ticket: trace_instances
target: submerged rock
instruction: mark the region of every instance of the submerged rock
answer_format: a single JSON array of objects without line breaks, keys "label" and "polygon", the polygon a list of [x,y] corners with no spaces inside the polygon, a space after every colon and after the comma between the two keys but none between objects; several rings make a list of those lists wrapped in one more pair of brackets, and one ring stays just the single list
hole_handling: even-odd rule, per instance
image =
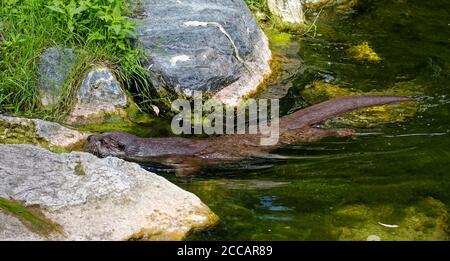
[{"label": "submerged rock", "polygon": [[80,125],[88,123],[102,123],[105,115],[112,114],[125,117],[124,108],[126,108],[128,104],[128,99],[120,84],[115,77],[110,69],[105,67],[95,67],[88,71],[84,77],[77,93],[75,105],[66,120],[68,123],[73,124]]},{"label": "submerged rock", "polygon": [[72,69],[76,63],[76,57],[72,49],[59,47],[53,47],[46,49],[40,57],[38,63],[38,91],[41,103],[45,108],[50,108],[58,103],[61,95],[62,95],[65,81],[67,80]]},{"label": "submerged rock", "polygon": [[377,62],[379,62],[381,59],[377,53],[370,47],[368,42],[364,42],[360,44],[350,47],[347,51],[348,54],[353,58],[360,61]]},{"label": "submerged rock", "polygon": [[340,221],[339,226],[333,229],[333,233],[337,236],[339,240],[369,240],[373,241],[412,240],[449,240],[448,228],[449,213],[445,204],[434,198],[429,197],[407,207],[393,206],[380,206],[370,207],[363,205],[351,205],[339,209],[334,213]]},{"label": "submerged rock", "polygon": [[57,151],[77,148],[82,146],[86,139],[90,134],[86,132],[81,132],[64,127],[57,123],[36,119],[31,119],[12,117],[0,115],[0,143],[7,144],[25,144],[25,143],[37,145]]},{"label": "submerged rock", "polygon": [[167,240],[180,240],[193,229],[203,228],[217,223],[217,216],[194,195],[183,190],[158,175],[146,171],[136,164],[113,158],[100,159],[90,154],[78,152],[67,154],[56,154],[31,145],[0,145],[0,218],[2,222],[0,228],[0,240],[121,240],[134,239]]},{"label": "submerged rock", "polygon": [[271,57],[268,41],[255,19],[243,0],[224,1],[190,0],[179,1],[175,0],[146,0],[142,2],[143,12],[143,18],[137,19],[144,24],[138,27],[138,39],[143,46],[148,57],[148,69],[150,70],[153,84],[158,88],[167,88],[173,91],[190,95],[195,91],[215,93],[218,98],[224,102],[231,105],[236,104],[239,98],[256,89],[263,80],[265,75],[270,73],[269,61]]}]

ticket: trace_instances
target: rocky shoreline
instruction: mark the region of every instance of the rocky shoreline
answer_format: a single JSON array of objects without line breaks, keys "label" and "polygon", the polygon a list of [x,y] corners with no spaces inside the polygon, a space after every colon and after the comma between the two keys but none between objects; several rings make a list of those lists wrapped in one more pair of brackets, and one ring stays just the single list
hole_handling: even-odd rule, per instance
[{"label": "rocky shoreline", "polygon": [[0,215],[1,222],[0,231],[0,240],[126,240],[135,239],[158,240],[182,240],[191,230],[207,228],[217,223],[218,217],[196,196],[177,187],[162,177],[142,169],[139,165],[111,157],[100,159],[90,154],[79,152],[74,152],[67,154],[57,154],[32,145],[0,145]]}]

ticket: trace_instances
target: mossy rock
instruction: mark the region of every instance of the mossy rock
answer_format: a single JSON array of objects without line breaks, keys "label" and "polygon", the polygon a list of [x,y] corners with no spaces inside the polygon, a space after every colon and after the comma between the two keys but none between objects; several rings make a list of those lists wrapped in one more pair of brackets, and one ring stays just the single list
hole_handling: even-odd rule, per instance
[{"label": "mossy rock", "polygon": [[364,205],[351,205],[338,209],[335,213],[337,222],[332,230],[339,240],[384,240],[388,241],[399,240],[449,240],[448,227],[449,213],[445,204],[433,198],[429,197],[422,200],[410,206],[404,207],[392,205],[393,206],[379,206],[371,207]]},{"label": "mossy rock", "polygon": [[85,140],[89,134],[70,129],[67,128],[57,123],[44,121],[42,120],[13,117],[1,116],[0,114],[0,144],[33,144],[48,149],[53,152],[58,153],[69,152],[75,150],[82,150]]},{"label": "mossy rock", "polygon": [[16,201],[0,198],[0,211],[13,216],[19,219],[29,230],[42,236],[47,237],[54,233],[61,233],[62,231],[61,226],[47,218],[45,216],[38,207],[25,207],[20,203]]},{"label": "mossy rock", "polygon": [[348,55],[355,59],[359,61],[376,62],[377,62],[381,61],[381,57],[370,47],[368,42],[362,42],[361,44],[350,47],[347,51]]},{"label": "mossy rock", "polygon": [[283,32],[275,28],[271,27],[269,28],[265,28],[264,31],[269,40],[271,47],[288,47],[291,42],[292,41],[293,35],[286,32]]},{"label": "mossy rock", "polygon": [[33,144],[41,146],[47,148],[48,146],[48,142],[42,138],[38,137],[36,134],[36,128],[33,122],[29,121],[29,122],[25,121],[17,122],[9,122],[5,120],[0,120],[0,144]]},{"label": "mossy rock", "polygon": [[[326,122],[326,125],[348,125],[356,127],[372,127],[385,124],[397,122],[403,122],[408,118],[414,116],[419,110],[419,104],[416,102],[404,102],[404,103],[373,107],[349,113],[343,116],[334,118]],[[397,95],[413,97],[417,95],[418,91],[421,87],[412,82],[406,83],[399,83],[394,88],[383,91],[362,92],[350,89],[342,88],[338,86],[321,81],[317,81],[306,87],[307,88],[300,94],[307,106],[319,103],[330,99],[347,96],[366,95]]]}]

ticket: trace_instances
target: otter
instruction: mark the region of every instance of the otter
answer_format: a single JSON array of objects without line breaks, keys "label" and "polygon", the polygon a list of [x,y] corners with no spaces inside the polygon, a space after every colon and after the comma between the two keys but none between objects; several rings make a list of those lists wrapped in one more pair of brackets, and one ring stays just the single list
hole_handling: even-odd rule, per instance
[{"label": "otter", "polygon": [[401,102],[415,101],[417,99],[398,96],[352,96],[330,100],[311,106],[280,118],[279,123],[279,138],[276,144],[264,146],[260,144],[261,134],[233,134],[197,139],[176,137],[158,138],[141,138],[125,132],[109,132],[98,135],[89,136],[85,145],[84,150],[100,157],[114,156],[129,161],[141,163],[158,163],[175,168],[177,175],[189,175],[208,165],[226,161],[233,161],[266,155],[273,150],[289,144],[316,141],[326,137],[351,137],[355,132],[351,129],[327,129],[316,127],[316,125],[332,117],[360,109],[369,107]]}]

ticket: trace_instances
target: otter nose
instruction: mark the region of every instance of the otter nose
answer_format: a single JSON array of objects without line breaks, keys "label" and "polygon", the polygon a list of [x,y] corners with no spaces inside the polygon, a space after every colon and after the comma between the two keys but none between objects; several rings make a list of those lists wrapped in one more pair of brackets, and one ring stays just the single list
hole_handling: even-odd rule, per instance
[{"label": "otter nose", "polygon": [[93,140],[94,136],[95,135],[90,135],[87,137],[87,141],[90,142]]}]

